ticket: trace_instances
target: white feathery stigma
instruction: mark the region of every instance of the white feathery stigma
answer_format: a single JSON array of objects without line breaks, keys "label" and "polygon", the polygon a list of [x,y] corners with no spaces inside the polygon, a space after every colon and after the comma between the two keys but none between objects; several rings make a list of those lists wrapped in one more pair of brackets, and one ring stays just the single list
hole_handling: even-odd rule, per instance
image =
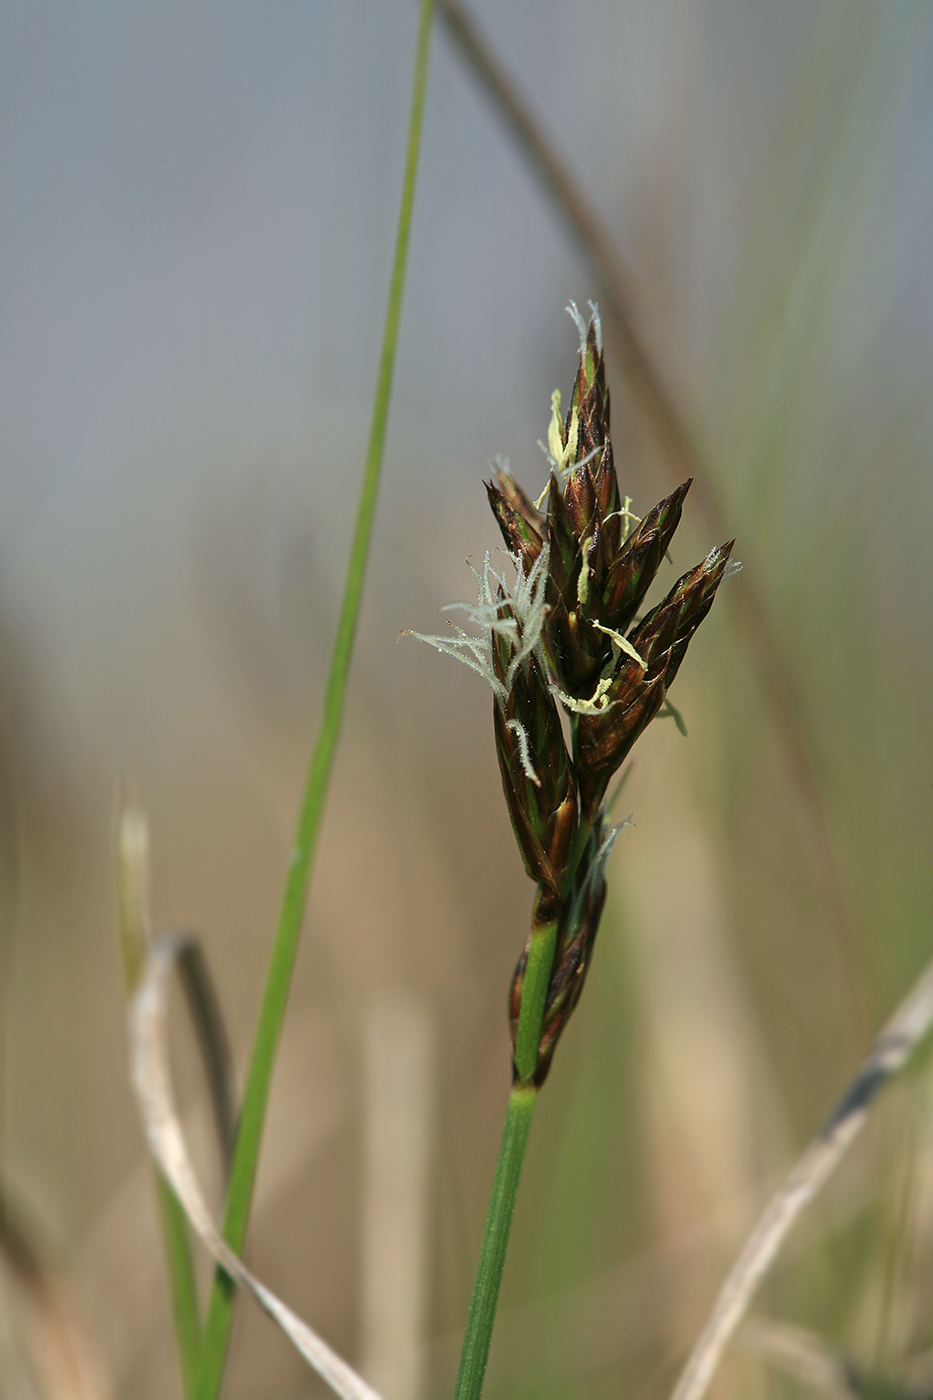
[{"label": "white feathery stigma", "polygon": [[[525,574],[520,556],[505,551],[515,570],[515,582],[509,587],[505,569],[500,573],[493,568],[490,552],[486,551],[482,571],[469,564],[477,583],[477,602],[447,604],[441,611],[464,610],[470,622],[485,634],[477,637],[453,623],[449,634],[431,635],[406,630],[402,635],[409,635],[460,661],[485,679],[492,689],[503,712],[518,672],[536,654],[543,671],[546,665],[541,633],[546,615],[545,590],[549,549],[545,544],[531,569]],[[514,651],[503,682],[495,673],[492,657],[492,634],[507,638]],[[527,777],[538,786],[539,782],[531,762],[528,736],[520,722],[513,719],[506,726],[517,735],[522,766]]]}]

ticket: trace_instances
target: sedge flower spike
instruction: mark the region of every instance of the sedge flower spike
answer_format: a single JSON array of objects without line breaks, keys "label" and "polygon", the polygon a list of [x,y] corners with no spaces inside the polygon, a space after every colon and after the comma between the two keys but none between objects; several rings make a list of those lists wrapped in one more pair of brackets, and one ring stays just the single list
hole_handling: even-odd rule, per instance
[{"label": "sedge flower spike", "polygon": [[662,712],[674,713],[666,697],[695,631],[708,612],[725,574],[733,541],[711,551],[702,562],[681,577],[661,603],[637,618],[676,530],[691,481],[686,481],[639,520],[619,490],[610,435],[610,408],[598,311],[592,303],[588,322],[573,304],[568,308],[580,334],[579,364],[566,414],[555,391],[546,452],[551,467],[549,484],[534,502],[501,465],[485,488],[515,579],[496,571],[487,552],[482,570],[473,569],[479,593],[476,605],[460,604],[480,636],[455,626],[445,635],[411,634],[460,660],[486,678],[494,693],[494,735],[504,794],[525,869],[538,886],[531,931],[511,984],[510,1011],[515,1081],[526,1082],[516,1066],[515,1050],[527,958],[537,931],[557,925],[556,945],[532,1083],[543,1084],[560,1034],[580,996],[605,899],[604,866],[618,829],[608,826],[605,801],[608,784],[647,725]]}]

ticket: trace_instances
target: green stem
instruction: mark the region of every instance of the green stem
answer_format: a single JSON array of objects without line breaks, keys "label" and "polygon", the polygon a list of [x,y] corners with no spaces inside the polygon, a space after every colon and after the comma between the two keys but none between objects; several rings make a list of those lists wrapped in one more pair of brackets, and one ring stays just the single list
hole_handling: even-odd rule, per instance
[{"label": "green stem", "polygon": [[562,894],[566,897],[572,886],[592,833],[595,817],[586,819],[581,814],[581,818],[574,842],[565,868],[562,886]]},{"label": "green stem", "polygon": [[[322,724],[311,762],[274,943],[243,1102],[229,1184],[224,1221],[224,1238],[237,1253],[242,1252],[273,1068],[295,958],[314,852],[340,727],[370,545],[385,438],[402,302],[427,76],[432,0],[422,0],[414,71],[406,164],[387,311],[366,461],[342,605],[323,708]],[[220,1389],[231,1320],[234,1286],[228,1276],[218,1270],[214,1281],[205,1328],[196,1400],[214,1400]]]},{"label": "green stem", "polygon": [[[559,919],[538,925],[533,921],[531,942],[524,974],[515,1049],[516,1082],[510,1096],[465,1333],[454,1400],[479,1400],[485,1375],[506,1252],[537,1090],[534,1083],[546,1001],[556,951]],[[592,830],[592,823],[582,823],[565,868],[563,887],[565,895],[573,882]]]},{"label": "green stem", "polygon": [[201,1325],[193,1256],[187,1218],[172,1189],[157,1172],[157,1189],[163,1226],[164,1241],[183,1391],[187,1400],[191,1400],[195,1392],[201,1342]]},{"label": "green stem", "polygon": [[537,1092],[534,1080],[548,987],[556,948],[558,924],[556,920],[533,928],[524,978],[515,1053],[517,1080],[509,1099],[470,1306],[454,1400],[478,1400],[483,1386],[508,1241]]},{"label": "green stem", "polygon": [[476,1275],[455,1393],[455,1400],[477,1400],[482,1391],[502,1275],[521,1171],[526,1150],[537,1092],[533,1086],[517,1085],[511,1092],[501,1140],[493,1187]]},{"label": "green stem", "polygon": [[533,929],[524,976],[515,1051],[515,1064],[518,1084],[532,1084],[536,1070],[546,999],[555,953],[558,925],[557,920]]}]

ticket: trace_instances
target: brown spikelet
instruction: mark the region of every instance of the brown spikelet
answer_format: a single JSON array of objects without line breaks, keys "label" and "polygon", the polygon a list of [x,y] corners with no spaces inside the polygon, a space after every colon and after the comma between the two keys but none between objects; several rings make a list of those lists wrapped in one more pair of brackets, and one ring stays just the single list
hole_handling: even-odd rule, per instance
[{"label": "brown spikelet", "polygon": [[424,638],[483,673],[495,689],[494,734],[502,784],[515,836],[528,874],[538,887],[528,944],[515,970],[510,993],[513,1065],[529,947],[545,928],[556,941],[534,1071],[526,1080],[540,1086],[548,1072],[556,1044],[577,1004],[589,966],[606,892],[604,865],[614,837],[603,806],[608,785],[641,734],[662,709],[688,647],[726,574],[733,542],[714,549],[638,621],[637,616],[670,548],[692,481],[688,479],[638,520],[619,488],[610,433],[610,400],[596,308],[586,324],[573,305],[570,309],[580,332],[580,357],[568,408],[560,413],[560,395],[555,392],[548,440],[552,471],[541,510],[502,467],[486,485],[488,500],[518,576],[512,591],[487,558],[484,571],[475,570],[481,600],[472,615],[487,628],[489,664],[485,664],[483,646],[458,628],[454,636]]}]

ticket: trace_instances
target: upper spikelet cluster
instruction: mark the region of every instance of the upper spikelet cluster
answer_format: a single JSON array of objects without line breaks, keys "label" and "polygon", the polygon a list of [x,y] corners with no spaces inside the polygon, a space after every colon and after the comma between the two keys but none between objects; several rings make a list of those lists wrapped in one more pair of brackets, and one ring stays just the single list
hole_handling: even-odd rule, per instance
[{"label": "upper spikelet cluster", "polygon": [[[566,414],[555,391],[546,451],[551,467],[548,487],[534,503],[503,467],[485,487],[516,576],[512,584],[492,567],[487,553],[482,571],[476,570],[478,602],[464,607],[482,635],[477,637],[456,626],[447,636],[421,637],[484,675],[495,693],[494,720],[497,753],[506,801],[527,872],[539,887],[532,930],[558,920],[557,952],[549,988],[535,1082],[543,1082],[558,1037],[580,993],[605,896],[603,869],[614,834],[605,828],[604,800],[609,782],[644,729],[659,714],[693,634],[709,610],[726,571],[732,542],[713,550],[639,620],[638,615],[679,522],[690,479],[639,519],[619,490],[610,435],[610,407],[598,311],[592,306],[588,323],[570,306],[580,333],[579,365]],[[513,1040],[517,1023],[525,959],[523,954],[512,987]],[[564,738],[560,707],[569,715],[570,749]]]}]

